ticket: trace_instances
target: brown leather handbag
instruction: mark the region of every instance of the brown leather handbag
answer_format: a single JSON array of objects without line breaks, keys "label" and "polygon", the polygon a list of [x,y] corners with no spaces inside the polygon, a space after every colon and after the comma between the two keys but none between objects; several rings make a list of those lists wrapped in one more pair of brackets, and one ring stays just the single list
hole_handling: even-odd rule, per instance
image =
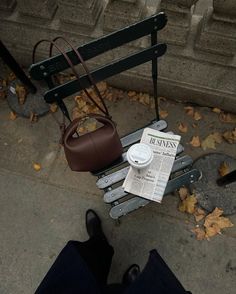
[{"label": "brown leather handbag", "polygon": [[89,114],[85,116],[94,119],[104,125],[94,131],[93,131],[80,136],[77,131],[79,125],[84,118],[75,119],[66,127],[63,130],[61,141],[64,148],[65,154],[68,164],[73,171],[88,171],[93,172],[104,168],[119,158],[122,154],[123,148],[116,129],[116,125],[112,120],[105,103],[83,59],[77,49],[75,49],[64,37],[56,37],[53,41],[47,40],[41,40],[35,45],[33,53],[33,62],[36,48],[41,42],[48,42],[51,44],[50,49],[50,57],[52,52],[52,47],[55,46],[62,54],[71,68],[77,79],[80,83],[80,77],[68,55],[57,46],[55,42],[58,38],[64,40],[72,49],[77,56],[86,72],[90,81],[90,82],[101,101],[103,108],[94,100],[86,89],[84,91],[88,97],[104,115],[96,114]]},{"label": "brown leather handbag", "polygon": [[115,160],[121,156],[122,152],[122,146],[118,135],[116,129],[115,123],[109,118],[101,115],[95,114],[87,115],[97,120],[98,122],[103,124],[103,126],[96,130],[86,134],[79,137],[74,137],[75,134],[81,119],[76,119],[71,123],[67,127],[63,136],[63,144],[65,153],[68,163],[70,167],[73,171],[95,171],[103,168],[111,164]]}]

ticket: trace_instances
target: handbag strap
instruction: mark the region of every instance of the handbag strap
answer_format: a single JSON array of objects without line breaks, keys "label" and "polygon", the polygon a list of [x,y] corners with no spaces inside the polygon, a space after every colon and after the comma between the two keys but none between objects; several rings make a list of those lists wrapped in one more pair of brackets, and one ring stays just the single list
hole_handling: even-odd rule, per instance
[{"label": "handbag strap", "polygon": [[57,37],[52,41],[47,39],[43,39],[37,42],[34,46],[32,56],[32,62],[35,63],[35,56],[36,50],[39,45],[44,42],[50,43],[50,58],[51,56],[52,47],[55,46],[57,49],[63,56],[76,77],[78,82],[80,83],[80,77],[68,55],[56,44],[54,40],[61,38],[70,45],[72,49],[75,53],[79,59],[79,61],[81,57],[81,64],[86,67],[84,67],[87,73],[91,83],[94,87],[96,92],[99,93],[98,95],[104,107],[104,109],[101,108],[98,103],[94,100],[86,89],[84,89],[84,90],[86,94],[89,98],[102,113],[106,116],[110,117],[108,110],[102,97],[87,67],[83,59],[76,49],[65,39],[62,37]]},{"label": "handbag strap", "polygon": [[[99,105],[91,96],[87,90],[88,89],[84,89],[84,91],[88,97],[103,114],[104,112],[104,115],[110,117],[108,109],[102,96],[92,76],[90,71],[87,66],[84,60],[78,50],[65,38],[61,36],[59,36],[52,40],[55,42],[59,39],[63,40],[63,41],[69,45],[76,55],[78,59],[82,65],[84,69],[87,74],[89,80],[94,89],[102,104],[104,108],[103,110]],[[53,44],[51,44],[50,47],[50,51],[49,55],[51,58],[52,54]],[[76,77],[80,84],[80,82],[78,72],[75,73]]]}]

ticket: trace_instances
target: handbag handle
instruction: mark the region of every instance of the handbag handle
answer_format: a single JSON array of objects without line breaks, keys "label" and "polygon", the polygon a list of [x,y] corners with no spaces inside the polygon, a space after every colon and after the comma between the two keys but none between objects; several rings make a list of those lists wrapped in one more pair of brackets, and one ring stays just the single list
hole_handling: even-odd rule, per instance
[{"label": "handbag handle", "polygon": [[[77,80],[81,87],[80,78],[80,77],[74,66],[72,62],[66,53],[56,44],[54,40],[61,38],[66,42],[68,42],[67,40],[62,37],[57,37],[52,41],[47,39],[43,39],[37,42],[34,46],[32,56],[32,62],[35,63],[35,56],[36,50],[39,45],[44,42],[46,42],[50,44],[50,56],[51,54],[52,48],[54,45],[61,54],[62,54],[69,66],[72,70],[77,79]],[[89,98],[104,115],[110,117],[108,110],[105,103],[103,99],[99,97],[105,109],[104,111],[98,104],[91,96],[88,92],[87,89],[84,89],[84,90],[86,94]],[[79,54],[77,50],[75,48],[71,47],[79,59],[82,58]],[[101,95],[95,83],[94,83],[96,91],[97,93],[97,90],[101,97]],[[93,85],[93,79],[90,74],[91,82]],[[88,69],[85,64],[85,66],[88,72],[90,71]]]},{"label": "handbag handle", "polygon": [[[78,50],[65,38],[61,36],[59,36],[53,39],[54,44],[52,42],[50,46],[49,57],[53,56],[52,55],[52,50],[54,45],[57,40],[60,39],[67,43],[69,45],[76,55],[78,59],[82,65],[84,69],[87,74],[89,80],[91,84],[94,88],[96,93],[100,100],[105,110],[105,112],[91,96],[87,90],[88,89],[84,89],[84,91],[90,100],[94,103],[97,108],[107,116],[110,117],[108,109],[102,96],[86,64],[84,60]],[[78,73],[75,69],[73,64],[72,66],[74,69],[75,70],[72,69],[76,77],[80,84],[80,78]]]},{"label": "handbag handle", "polygon": [[[75,118],[66,129],[63,136],[63,141],[65,141],[75,133],[78,127],[78,125],[81,120],[81,118]],[[109,118],[98,114],[88,114],[87,116],[95,119],[99,122],[104,124],[105,125],[110,125],[114,129],[114,133],[116,129],[115,123]]]}]

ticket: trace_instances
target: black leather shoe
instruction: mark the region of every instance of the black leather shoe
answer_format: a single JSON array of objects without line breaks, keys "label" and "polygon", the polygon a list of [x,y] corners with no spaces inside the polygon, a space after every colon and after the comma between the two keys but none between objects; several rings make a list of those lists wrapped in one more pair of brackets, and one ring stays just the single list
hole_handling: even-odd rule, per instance
[{"label": "black leather shoe", "polygon": [[103,231],[102,230],[101,221],[99,217],[96,213],[96,212],[91,209],[88,209],[86,213],[86,227],[89,237],[103,237],[104,235]]},{"label": "black leather shoe", "polygon": [[134,264],[130,266],[126,271],[123,276],[122,283],[127,286],[128,286],[134,282],[139,275],[140,273],[140,269],[139,265],[135,264]]}]

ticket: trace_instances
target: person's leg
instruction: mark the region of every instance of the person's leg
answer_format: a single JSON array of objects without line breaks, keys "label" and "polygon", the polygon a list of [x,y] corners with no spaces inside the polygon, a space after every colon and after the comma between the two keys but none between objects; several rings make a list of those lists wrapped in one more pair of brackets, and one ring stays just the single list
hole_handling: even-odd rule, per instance
[{"label": "person's leg", "polygon": [[86,228],[89,236],[89,240],[84,242],[79,242],[73,241],[80,255],[86,263],[89,268],[100,286],[105,286],[106,284],[114,252],[113,247],[109,244],[105,235],[103,232],[100,218],[94,210],[89,209],[86,213]]},{"label": "person's leg", "polygon": [[73,242],[80,255],[87,265],[90,270],[94,276],[98,284],[103,287],[107,284],[107,278],[110,270],[112,259],[114,252],[113,248],[106,239],[96,237],[92,237],[87,241],[83,242],[71,241],[69,242]]}]

